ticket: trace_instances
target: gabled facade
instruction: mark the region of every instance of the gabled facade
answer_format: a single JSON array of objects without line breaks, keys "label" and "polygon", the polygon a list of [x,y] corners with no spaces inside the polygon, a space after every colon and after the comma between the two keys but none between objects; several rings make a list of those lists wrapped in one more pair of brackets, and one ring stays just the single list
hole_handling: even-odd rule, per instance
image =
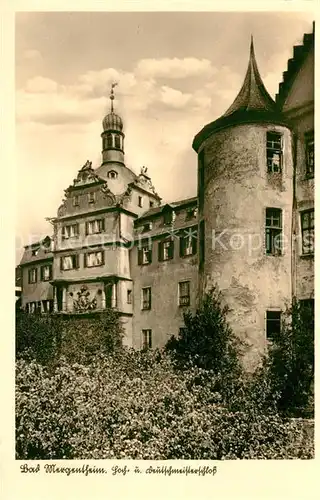
[{"label": "gabled facade", "polygon": [[23,278],[22,307],[29,311],[51,311],[68,316],[94,315],[112,307],[118,311],[126,331],[125,343],[136,348],[163,346],[171,335],[178,333],[183,326],[183,312],[189,309],[194,311],[206,290],[213,284],[218,285],[231,309],[229,319],[236,332],[249,343],[248,362],[252,363],[280,328],[281,312],[294,299],[313,300],[313,226],[314,187],[313,94],[314,34],[305,35],[303,46],[295,48],[275,102],[269,95],[260,77],[252,40],[247,72],[238,95],[223,116],[205,126],[194,138],[193,147],[198,157],[198,196],[163,205],[144,166],[138,175],[125,165],[123,122],[113,109],[114,94],[111,88],[111,111],[103,120],[101,165],[94,169],[89,161],[80,169],[72,184],[65,191],[65,198],[52,221],[54,235],[43,242],[26,247],[21,263]]}]

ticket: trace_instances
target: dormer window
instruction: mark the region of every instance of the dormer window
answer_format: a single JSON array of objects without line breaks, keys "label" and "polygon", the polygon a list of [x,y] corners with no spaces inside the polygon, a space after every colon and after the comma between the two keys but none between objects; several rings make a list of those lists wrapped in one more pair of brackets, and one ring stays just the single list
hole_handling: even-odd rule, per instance
[{"label": "dormer window", "polygon": [[32,256],[37,256],[39,252],[39,247],[32,249]]},{"label": "dormer window", "polygon": [[143,226],[142,232],[146,232],[151,230],[152,228],[152,222],[146,222]]},{"label": "dormer window", "polygon": [[112,179],[116,179],[118,175],[118,173],[116,171],[112,170],[110,170],[107,175],[108,178]]},{"label": "dormer window", "polygon": [[95,194],[94,192],[90,192],[89,194],[88,192],[88,200],[89,204],[95,203]]},{"label": "dormer window", "polygon": [[163,218],[164,225],[171,225],[173,221],[173,212],[171,211],[169,211],[164,213]]},{"label": "dormer window", "polygon": [[191,220],[197,217],[197,215],[198,209],[195,207],[196,208],[188,209],[186,215],[186,220]]}]

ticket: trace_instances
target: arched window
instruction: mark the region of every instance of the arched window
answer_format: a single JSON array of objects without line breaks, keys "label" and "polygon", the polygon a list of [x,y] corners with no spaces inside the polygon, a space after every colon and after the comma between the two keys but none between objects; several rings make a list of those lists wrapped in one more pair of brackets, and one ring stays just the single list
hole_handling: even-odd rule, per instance
[{"label": "arched window", "polygon": [[110,170],[107,175],[108,178],[112,179],[116,179],[118,175],[118,173],[116,171],[112,170]]},{"label": "arched window", "polygon": [[117,135],[115,137],[115,147],[119,149],[121,148],[121,142],[120,137],[121,136]]},{"label": "arched window", "polygon": [[108,134],[107,137],[107,147],[110,148],[113,146],[112,134]]}]

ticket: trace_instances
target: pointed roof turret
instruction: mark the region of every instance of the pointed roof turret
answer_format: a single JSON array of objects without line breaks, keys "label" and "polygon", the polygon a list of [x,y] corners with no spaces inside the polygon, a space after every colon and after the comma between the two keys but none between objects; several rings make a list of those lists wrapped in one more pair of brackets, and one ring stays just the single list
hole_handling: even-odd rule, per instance
[{"label": "pointed roof turret", "polygon": [[254,51],[253,37],[251,37],[249,62],[243,84],[237,96],[232,104],[228,109],[221,117],[205,126],[195,137],[193,143],[193,148],[197,151],[204,140],[211,135],[212,132],[231,126],[235,126],[244,123],[250,123],[265,122],[284,125],[287,125],[276,104],[269,94],[264,85],[259,72]]},{"label": "pointed roof turret", "polygon": [[258,69],[254,51],[253,37],[251,35],[250,54],[248,66],[245,78],[242,87],[233,103],[223,116],[227,116],[236,111],[243,110],[241,111],[258,110],[273,111],[277,108],[275,103],[265,88]]}]

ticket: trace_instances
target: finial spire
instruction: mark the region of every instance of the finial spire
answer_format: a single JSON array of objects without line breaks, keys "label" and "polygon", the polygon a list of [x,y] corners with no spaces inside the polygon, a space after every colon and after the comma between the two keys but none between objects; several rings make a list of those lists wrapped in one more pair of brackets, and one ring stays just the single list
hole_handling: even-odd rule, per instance
[{"label": "finial spire", "polygon": [[118,84],[119,83],[115,82],[111,84],[111,91],[110,95],[111,105],[111,112],[115,111],[114,110],[113,105],[113,100],[115,99],[114,94],[114,90],[113,92],[114,86],[115,88]]},{"label": "finial spire", "polygon": [[254,54],[254,47],[253,36],[251,33],[251,37],[250,50],[250,55],[253,56]]}]

